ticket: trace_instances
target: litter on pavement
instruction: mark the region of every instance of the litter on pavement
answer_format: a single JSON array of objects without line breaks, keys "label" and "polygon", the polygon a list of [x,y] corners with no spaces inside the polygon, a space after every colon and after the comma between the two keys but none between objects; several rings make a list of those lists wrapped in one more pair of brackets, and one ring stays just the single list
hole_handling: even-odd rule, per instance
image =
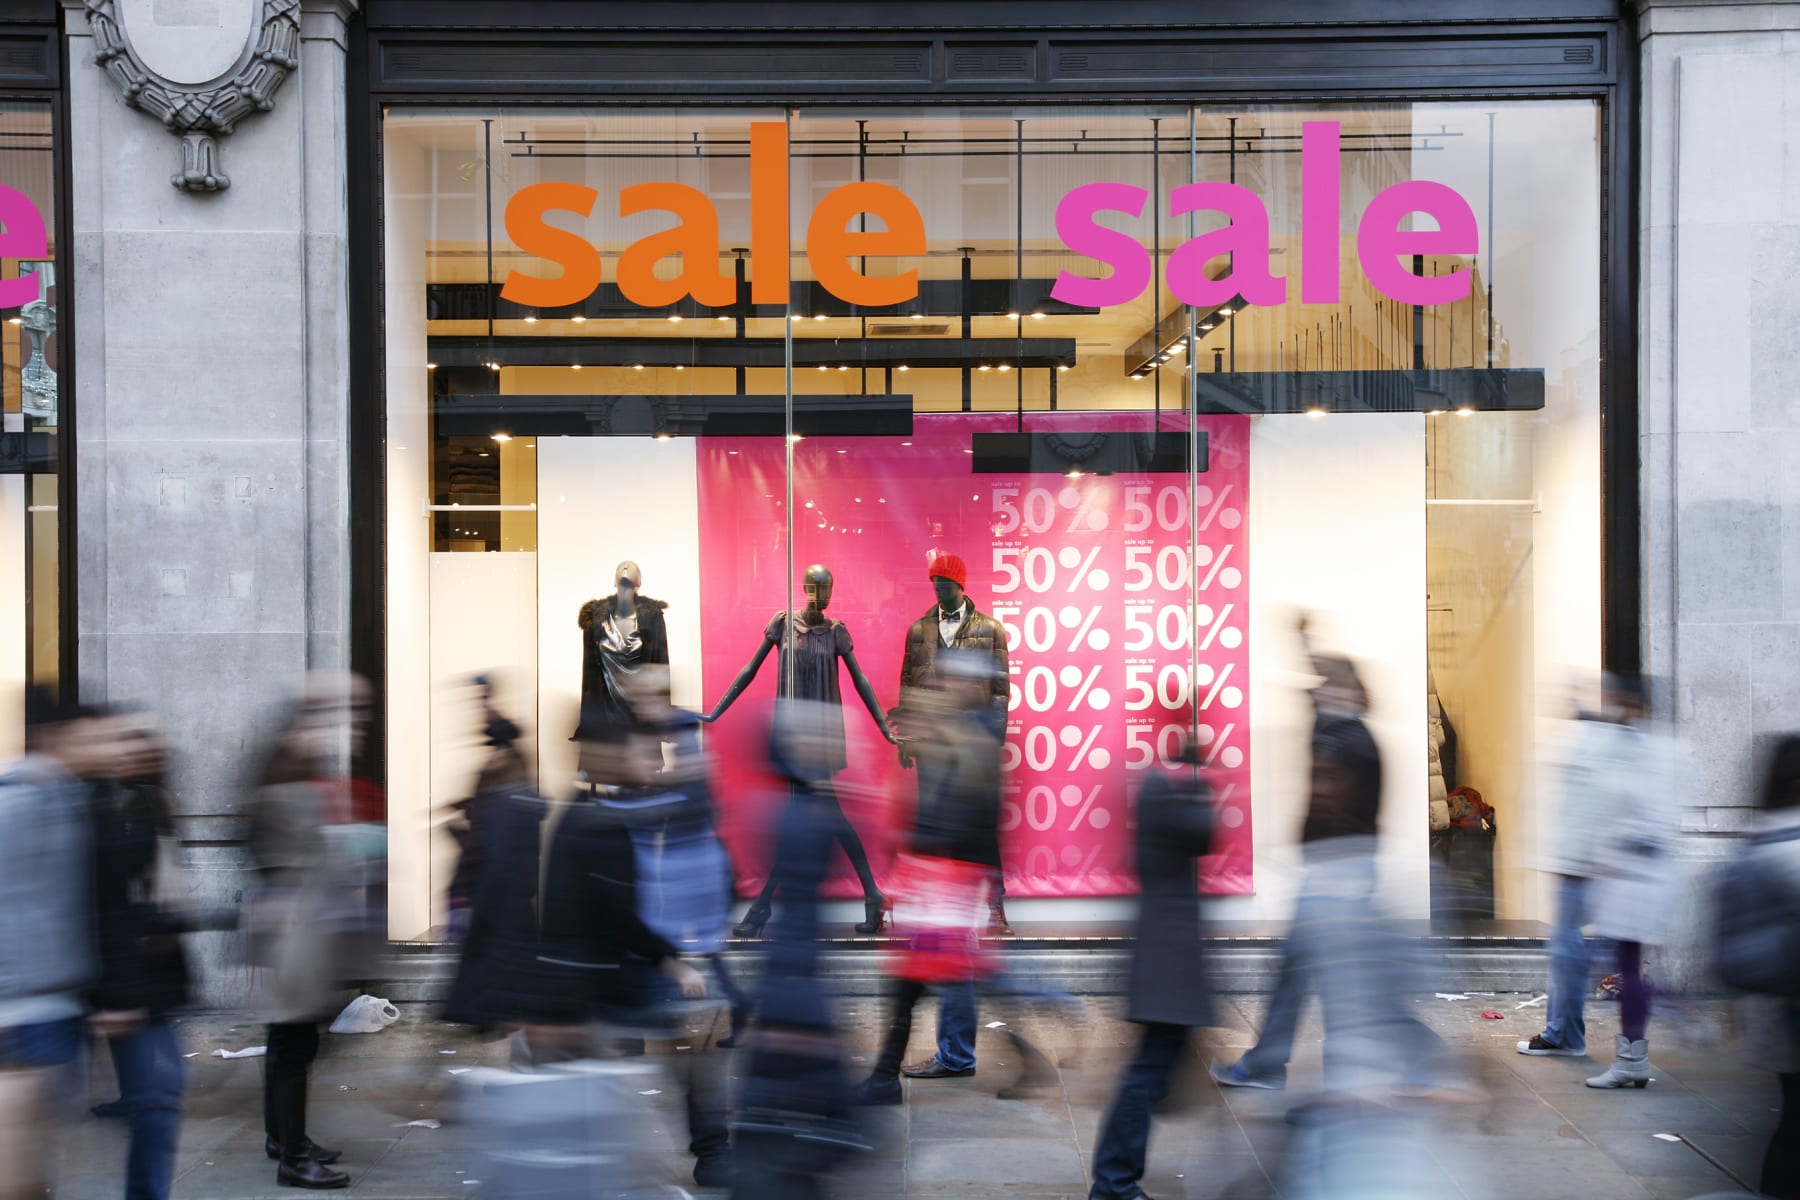
[{"label": "litter on pavement", "polygon": [[1497,1020],[1504,1019],[1504,1015],[1496,1010],[1488,1009],[1481,1013],[1481,1018]]},{"label": "litter on pavement", "polygon": [[394,1125],[395,1128],[421,1127],[434,1130],[441,1128],[441,1122],[434,1119],[420,1119]]},{"label": "litter on pavement", "polygon": [[1467,994],[1455,994],[1439,992],[1435,993],[1436,997],[1448,1001],[1454,1001],[1465,1000],[1469,998]]},{"label": "litter on pavement", "polygon": [[234,1051],[229,1051],[222,1049],[216,1049],[212,1052],[212,1056],[224,1059],[239,1059],[266,1056],[267,1046],[254,1046]]}]

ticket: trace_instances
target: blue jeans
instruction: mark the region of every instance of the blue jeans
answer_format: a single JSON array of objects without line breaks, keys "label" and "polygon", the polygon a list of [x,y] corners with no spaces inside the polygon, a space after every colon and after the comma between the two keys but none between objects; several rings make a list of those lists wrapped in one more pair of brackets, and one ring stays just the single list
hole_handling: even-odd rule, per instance
[{"label": "blue jeans", "polygon": [[84,1036],[84,1023],[78,1016],[58,1020],[0,1028],[0,1069],[27,1069],[72,1066],[79,1056]]},{"label": "blue jeans", "polygon": [[1577,1052],[1586,1051],[1584,1008],[1589,979],[1591,956],[1581,929],[1589,917],[1589,880],[1565,876],[1561,882],[1555,927],[1549,940],[1550,968],[1546,1023],[1542,1037],[1560,1047]]},{"label": "blue jeans", "polygon": [[1240,1058],[1239,1064],[1250,1076],[1285,1080],[1287,1065],[1291,1058],[1299,1018],[1307,996],[1305,979],[1291,937],[1284,943],[1280,971],[1276,987],[1271,996],[1265,1023],[1256,1043]]},{"label": "blue jeans", "polygon": [[976,1066],[977,1006],[974,983],[969,982],[941,986],[938,1013],[937,1059],[946,1069],[959,1071],[972,1069]]},{"label": "blue jeans", "polygon": [[112,1040],[111,1050],[130,1127],[130,1138],[126,1174],[126,1200],[167,1200],[173,1176],[180,1124],[184,1076],[183,1064],[175,1029],[164,1020],[152,1020],[134,1034]]},{"label": "blue jeans", "polygon": [[1167,1095],[1170,1076],[1190,1033],[1185,1027],[1165,1024],[1144,1024],[1139,1049],[1122,1082],[1096,1146],[1090,1200],[1129,1200],[1142,1195],[1138,1184],[1145,1170],[1153,1108]]}]

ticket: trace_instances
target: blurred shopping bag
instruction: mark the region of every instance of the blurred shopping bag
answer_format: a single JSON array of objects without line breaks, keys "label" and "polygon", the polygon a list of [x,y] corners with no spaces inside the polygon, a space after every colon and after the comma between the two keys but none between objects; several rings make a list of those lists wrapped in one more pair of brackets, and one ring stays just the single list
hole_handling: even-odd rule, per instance
[{"label": "blurred shopping bag", "polygon": [[988,919],[993,870],[983,865],[944,858],[902,854],[897,856],[889,890],[894,902],[894,932],[901,943],[891,956],[889,969],[895,976],[924,983],[962,982],[991,973],[995,966],[992,946],[980,936]]}]

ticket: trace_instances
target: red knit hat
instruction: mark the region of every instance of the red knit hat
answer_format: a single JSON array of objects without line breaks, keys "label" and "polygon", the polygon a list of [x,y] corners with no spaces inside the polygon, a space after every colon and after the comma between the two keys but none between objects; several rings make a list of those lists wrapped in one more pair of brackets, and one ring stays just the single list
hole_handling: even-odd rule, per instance
[{"label": "red knit hat", "polygon": [[929,567],[929,577],[933,579],[942,578],[953,581],[960,587],[966,587],[967,573],[963,559],[957,555],[941,554],[934,558]]}]

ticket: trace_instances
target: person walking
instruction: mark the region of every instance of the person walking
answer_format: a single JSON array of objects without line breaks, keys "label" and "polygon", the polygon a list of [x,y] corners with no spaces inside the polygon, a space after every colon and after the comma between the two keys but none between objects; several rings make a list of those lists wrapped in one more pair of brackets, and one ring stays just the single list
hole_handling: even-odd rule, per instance
[{"label": "person walking", "polygon": [[1198,859],[1209,851],[1213,822],[1211,791],[1197,775],[1198,760],[1190,744],[1181,755],[1182,774],[1154,774],[1144,785],[1138,801],[1135,856],[1141,891],[1125,1019],[1141,1026],[1138,1046],[1103,1125],[1095,1151],[1089,1200],[1134,1200],[1145,1195],[1138,1183],[1145,1172],[1152,1112],[1167,1095],[1171,1076],[1189,1041],[1191,1029],[1212,1024],[1212,1003],[1201,934]]},{"label": "person walking", "polygon": [[1235,1065],[1211,1067],[1212,1078],[1223,1086],[1278,1088],[1284,1086],[1300,1011],[1308,990],[1318,994],[1325,1021],[1325,1088],[1331,1095],[1365,1094],[1393,1083],[1415,1088],[1434,1087],[1445,1048],[1441,1040],[1403,1006],[1399,997],[1412,986],[1404,974],[1409,952],[1379,908],[1375,865],[1384,770],[1379,750],[1365,722],[1369,696],[1351,660],[1313,650],[1303,618],[1298,629],[1319,681],[1312,691],[1314,710],[1307,812],[1301,835],[1305,874],[1276,989],[1260,1039]]},{"label": "person walking", "polygon": [[[938,784],[922,792],[909,853],[900,856],[896,912],[909,914],[900,932],[908,945],[893,958],[890,1025],[875,1066],[856,1090],[858,1104],[897,1105],[904,1099],[900,1079],[914,1008],[928,985],[968,985],[992,970],[994,963],[980,936],[987,923],[994,884],[1000,776],[999,739],[1003,730],[991,713],[992,661],[987,654],[951,647],[936,656],[942,687],[918,694],[912,727],[931,744]],[[1001,1094],[1016,1092],[1042,1070],[1042,1056],[1010,1028],[1006,1034],[1024,1063],[1021,1081]]]},{"label": "person walking", "polygon": [[1646,1087],[1649,1081],[1647,1028],[1652,1000],[1642,972],[1643,947],[1666,938],[1674,920],[1677,891],[1670,887],[1670,859],[1678,817],[1674,786],[1676,758],[1671,741],[1651,728],[1644,681],[1640,677],[1611,674],[1603,681],[1601,710],[1581,715],[1562,771],[1557,817],[1550,842],[1549,867],[1560,877],[1556,924],[1550,940],[1551,969],[1545,1029],[1516,1046],[1520,1055],[1582,1057],[1587,1051],[1584,1009],[1592,957],[1583,928],[1616,942],[1616,968],[1620,981],[1620,1027],[1614,1061],[1607,1071],[1586,1081],[1591,1088]]},{"label": "person walking", "polygon": [[[0,772],[0,950],[0,1198],[42,1196],[54,1183],[59,1114],[74,1089],[73,1072],[82,1041],[82,1021],[89,1011],[88,991],[99,973],[93,872],[92,780],[115,769],[112,749],[101,719],[35,693],[27,697],[26,755]],[[91,1019],[101,1031],[125,1031],[136,1018],[132,1013],[96,1012]]]},{"label": "person walking", "polygon": [[184,1092],[183,1062],[172,1014],[188,1003],[189,972],[180,937],[204,929],[225,929],[235,925],[235,912],[191,910],[181,895],[180,852],[164,787],[165,751],[152,715],[133,711],[113,716],[121,758],[114,778],[101,781],[95,800],[96,895],[101,968],[92,999],[99,1010],[135,1014],[131,1022],[113,1029],[108,1044],[120,1085],[120,1099],[96,1109],[96,1115],[117,1115],[128,1119],[130,1131],[126,1170],[126,1200],[166,1200],[173,1179]]},{"label": "person walking", "polygon": [[369,831],[359,829],[343,779],[346,762],[359,751],[368,715],[369,691],[366,682],[345,672],[311,673],[258,772],[251,804],[249,844],[259,883],[248,912],[251,964],[258,968],[254,1004],[268,1026],[264,1076],[265,1151],[277,1163],[277,1184],[310,1189],[348,1187],[350,1175],[331,1166],[342,1153],[319,1146],[307,1134],[308,1080],[320,1043],[320,1023],[332,1014],[348,981],[361,976],[377,943],[367,892],[371,875]]},{"label": "person walking", "polygon": [[1800,1200],[1800,737],[1786,736],[1775,747],[1766,769],[1756,830],[1739,857],[1721,872],[1715,897],[1714,964],[1722,983],[1745,994],[1738,1004],[1744,1056],[1753,1067],[1775,1073],[1779,1082],[1780,1115],[1763,1157],[1760,1192],[1773,1200]]}]

